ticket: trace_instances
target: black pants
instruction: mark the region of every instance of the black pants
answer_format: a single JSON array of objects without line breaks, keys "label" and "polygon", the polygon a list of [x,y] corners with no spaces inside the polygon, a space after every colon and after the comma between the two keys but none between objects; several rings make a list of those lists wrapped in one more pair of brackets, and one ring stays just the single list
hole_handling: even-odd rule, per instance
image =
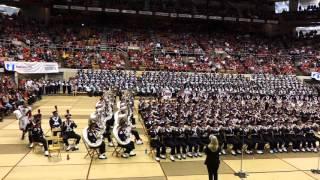
[{"label": "black pants", "polygon": [[283,145],[284,147],[285,143],[284,138],[283,137],[279,135],[275,135],[274,138],[276,142],[276,143],[280,149],[281,148],[282,148]]},{"label": "black pants", "polygon": [[134,126],[136,123],[136,121],[134,117],[132,115],[131,120],[131,122]]},{"label": "black pants", "polygon": [[131,141],[129,144],[125,145],[121,145],[121,147],[125,148],[124,154],[125,153],[129,153],[134,149],[135,149],[134,143]]},{"label": "black pants", "polygon": [[209,180],[218,180],[218,171],[219,165],[217,166],[213,166],[207,165],[208,174],[209,178]]},{"label": "black pants", "polygon": [[47,141],[42,137],[32,137],[32,142],[35,142],[42,143],[45,151],[49,150],[48,149]]},{"label": "black pants", "polygon": [[105,144],[103,140],[101,144],[99,147],[99,152],[100,154],[104,154],[106,151]]},{"label": "black pants", "polygon": [[197,153],[199,148],[200,142],[200,138],[196,137],[190,137],[188,141],[187,142],[189,149],[188,151],[191,152]]},{"label": "black pants", "polygon": [[[170,147],[171,149],[170,155],[171,153],[171,155],[175,155],[176,143],[174,139],[172,138],[166,138],[165,140],[164,138],[164,143],[165,147]],[[162,151],[161,154],[165,154],[166,153]]]},{"label": "black pants", "polygon": [[111,133],[111,129],[113,128],[111,128],[114,124],[114,117],[111,117],[113,118],[107,121],[106,122],[106,127],[105,131],[103,135],[106,139],[107,137],[108,142],[112,142]]},{"label": "black pants", "polygon": [[76,144],[79,144],[81,138],[82,137],[74,132],[67,132],[69,133],[65,133],[63,137],[63,142],[68,146],[69,145],[68,140],[69,139],[73,138],[76,139]]},{"label": "black pants", "polygon": [[252,136],[252,141],[254,144],[255,146],[257,143],[257,150],[262,150],[263,152],[265,144],[265,143],[263,139],[258,136]]},{"label": "black pants", "polygon": [[[30,145],[33,141],[32,132],[28,131],[28,138]],[[23,131],[23,133],[24,133],[24,132]]]},{"label": "black pants", "polygon": [[136,140],[141,140],[140,136],[139,135],[138,131],[134,130],[131,130],[131,132],[134,136]]},{"label": "black pants", "polygon": [[300,149],[300,143],[302,148],[306,148],[306,139],[304,135],[296,135],[297,145],[296,143],[297,147],[296,145],[297,149]]},{"label": "black pants", "polygon": [[286,135],[284,139],[285,141],[285,147],[288,148],[289,146],[290,141],[292,144],[292,148],[295,149],[299,149],[299,145],[300,146],[297,139],[296,138],[296,137],[293,133],[292,135],[290,134],[288,135]]},{"label": "black pants", "polygon": [[316,146],[316,138],[315,137],[311,135],[307,135],[306,138],[306,142],[308,143],[308,147],[311,148],[313,146],[314,149]]},{"label": "black pants", "polygon": [[199,147],[199,152],[203,152],[205,146],[206,147],[210,142],[209,137],[202,137],[200,138]]},{"label": "black pants", "polygon": [[184,138],[177,138],[176,141],[176,150],[177,154],[181,154],[181,150],[182,148],[182,153],[185,154],[186,154],[186,147],[187,149],[186,139]]},{"label": "black pants", "polygon": [[227,136],[226,139],[226,143],[224,149],[227,149],[227,144],[232,144],[233,146],[233,148],[231,149],[236,150],[240,150],[241,148],[240,149],[241,144],[239,139],[235,136]]},{"label": "black pants", "polygon": [[162,144],[159,140],[155,139],[151,139],[150,142],[150,146],[155,149],[156,149],[156,157],[160,157],[161,152],[165,152],[166,151],[165,148],[164,144]]},{"label": "black pants", "polygon": [[271,150],[275,149],[277,146],[277,142],[273,136],[271,135],[265,135],[263,138],[266,143],[269,143],[270,147]]},{"label": "black pants", "polygon": [[[219,143],[219,147],[222,147],[223,144],[225,147],[227,146],[225,142],[225,138],[219,135],[215,135],[217,138]],[[221,149],[222,151],[222,148]]]},{"label": "black pants", "polygon": [[248,145],[247,146],[247,150],[251,151],[252,150],[254,149],[255,145],[251,139],[247,139],[249,138],[246,136],[244,137],[242,136],[241,135],[239,140],[240,142],[240,147],[243,147],[244,144]]}]

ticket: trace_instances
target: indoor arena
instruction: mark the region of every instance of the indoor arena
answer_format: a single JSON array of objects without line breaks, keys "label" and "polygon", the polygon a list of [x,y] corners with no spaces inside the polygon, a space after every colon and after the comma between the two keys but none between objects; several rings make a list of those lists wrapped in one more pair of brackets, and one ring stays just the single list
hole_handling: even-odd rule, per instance
[{"label": "indoor arena", "polygon": [[0,8],[0,178],[6,180],[83,180],[219,180],[320,180],[320,24],[320,0],[154,0],[1,0]]}]

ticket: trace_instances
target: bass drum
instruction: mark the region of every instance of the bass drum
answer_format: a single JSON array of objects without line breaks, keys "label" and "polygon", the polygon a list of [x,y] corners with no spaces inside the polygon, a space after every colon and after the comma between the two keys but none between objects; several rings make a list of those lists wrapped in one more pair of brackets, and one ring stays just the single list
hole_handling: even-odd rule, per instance
[{"label": "bass drum", "polygon": [[13,111],[13,113],[16,117],[17,121],[18,120],[23,116],[20,110],[17,110]]},{"label": "bass drum", "polygon": [[29,117],[25,116],[19,119],[19,129],[24,131],[25,129],[26,131],[26,128],[29,122],[28,123],[28,118]]}]

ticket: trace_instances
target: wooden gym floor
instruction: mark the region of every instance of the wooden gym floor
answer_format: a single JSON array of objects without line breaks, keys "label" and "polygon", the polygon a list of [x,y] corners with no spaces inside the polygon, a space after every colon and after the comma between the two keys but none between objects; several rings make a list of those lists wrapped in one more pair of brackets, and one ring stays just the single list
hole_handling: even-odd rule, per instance
[{"label": "wooden gym floor", "polygon": [[[149,144],[139,121],[137,125],[137,128],[144,141],[143,145],[136,145],[136,150],[137,156],[128,159],[124,159],[111,156],[112,148],[107,147],[107,160],[96,160],[84,159],[86,150],[81,140],[80,150],[71,152],[62,152],[62,159],[54,158],[49,159],[44,156],[42,152],[33,151],[29,149],[27,140],[20,140],[21,133],[18,129],[18,123],[12,115],[0,123],[0,178],[5,179],[40,179],[44,180],[55,179],[86,179],[131,180],[207,180],[207,173],[203,163],[204,157],[195,159],[189,159],[174,162],[164,161],[158,163],[149,155],[145,153],[145,149],[149,150]],[[287,153],[289,154],[262,155],[246,156],[243,163],[244,171],[248,173],[247,180],[280,180],[284,179],[297,180],[313,180],[320,179],[320,175],[311,174],[310,169],[316,168],[319,154],[313,153]],[[50,136],[48,120],[56,104],[61,116],[64,116],[66,109],[70,109],[73,119],[78,125],[77,131],[80,135],[82,130],[87,124],[89,114],[94,111],[94,107],[98,98],[82,96],[73,97],[69,96],[49,96],[34,104],[33,108],[34,114],[39,107],[43,115],[43,130]],[[239,156],[235,157],[228,155],[223,157],[219,171],[219,178],[223,180],[235,180],[240,179],[232,174],[239,171],[240,165]],[[70,159],[66,160],[68,154]]]}]

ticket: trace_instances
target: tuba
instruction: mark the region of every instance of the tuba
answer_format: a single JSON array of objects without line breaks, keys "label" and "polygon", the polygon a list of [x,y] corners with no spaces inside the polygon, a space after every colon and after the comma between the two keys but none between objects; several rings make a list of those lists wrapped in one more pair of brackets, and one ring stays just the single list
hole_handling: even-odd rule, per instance
[{"label": "tuba", "polygon": [[122,127],[119,124],[120,121],[125,121],[125,118],[118,117],[118,118],[115,122],[112,133],[116,140],[118,144],[123,145],[121,146],[129,144],[131,141],[131,130],[130,126],[127,126],[125,130],[126,131],[126,135],[127,137],[125,141],[122,141],[119,136],[119,131],[120,131]]},{"label": "tuba", "polygon": [[[118,143],[118,144],[122,145],[126,145],[130,143],[131,139],[131,125],[130,117],[127,112],[128,108],[126,103],[120,103],[122,104],[118,104],[119,110],[114,115],[114,120],[115,120],[113,129],[112,131],[113,135]],[[119,132],[122,127],[120,125],[120,121],[124,121],[124,122],[127,126],[125,130],[127,135],[127,137],[126,141],[122,141],[119,137]],[[120,110],[126,110],[126,112],[125,113],[121,113]]]},{"label": "tuba", "polygon": [[90,141],[89,140],[87,134],[88,134],[87,130],[88,132],[88,127],[87,127],[83,129],[83,138],[86,144],[88,144],[89,147],[93,148],[98,147],[102,144],[103,140],[103,136],[99,134],[98,133],[97,141],[94,143],[93,143]]}]

